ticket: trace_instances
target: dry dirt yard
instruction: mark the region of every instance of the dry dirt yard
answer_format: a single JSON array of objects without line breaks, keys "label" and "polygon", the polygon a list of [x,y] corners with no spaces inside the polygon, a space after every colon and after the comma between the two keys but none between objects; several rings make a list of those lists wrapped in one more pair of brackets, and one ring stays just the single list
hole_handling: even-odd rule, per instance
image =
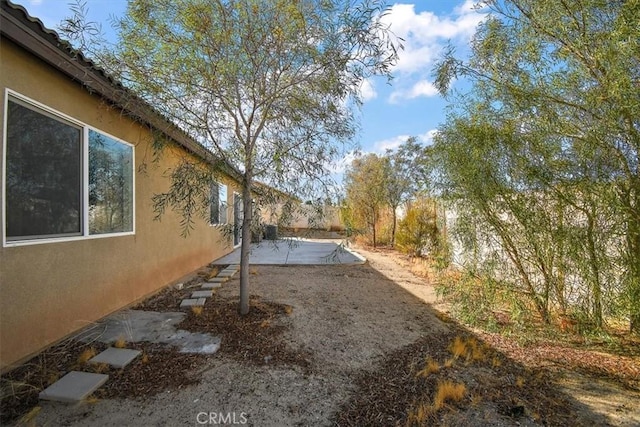
[{"label": "dry dirt yard", "polygon": [[[556,375],[545,369],[524,365],[492,347],[424,301],[436,301],[432,287],[383,254],[361,251],[369,263],[356,266],[259,266],[251,268],[252,313],[244,318],[237,317],[238,278],[227,283],[206,305],[202,313],[189,313],[181,329],[211,332],[223,337],[221,350],[213,355],[186,356],[166,348],[131,344],[146,354],[120,372],[111,372],[105,391],[95,393],[97,397],[78,405],[39,402],[28,422],[41,426],[127,426],[142,425],[169,426],[220,425],[290,426],[445,425],[460,426],[612,425],[631,426],[640,424],[640,392],[615,387],[610,409],[605,409],[559,385]],[[181,295],[171,287],[137,308],[174,311]]]}]

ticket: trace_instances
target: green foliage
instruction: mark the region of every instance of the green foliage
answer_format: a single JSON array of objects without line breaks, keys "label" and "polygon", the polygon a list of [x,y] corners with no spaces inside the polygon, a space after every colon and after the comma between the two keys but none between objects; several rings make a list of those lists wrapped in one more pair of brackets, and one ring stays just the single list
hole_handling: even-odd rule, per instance
[{"label": "green foliage", "polygon": [[[490,275],[509,287],[547,323],[555,312],[578,310],[585,315],[583,322],[602,327],[607,315],[627,315],[633,329],[640,330],[640,170],[637,165],[640,152],[640,99],[638,95],[640,39],[640,9],[638,2],[604,2],[597,0],[578,2],[543,2],[528,0],[508,0],[501,2],[487,2],[493,13],[478,31],[472,45],[472,57],[466,62],[454,57],[452,51],[446,52],[436,71],[438,88],[455,102],[446,123],[440,127],[434,146],[429,150],[431,172],[442,195],[455,202],[458,241],[463,244],[465,267],[472,269],[484,264],[492,266]],[[471,91],[454,100],[448,84],[464,76],[472,81]]]},{"label": "green foliage", "polygon": [[399,223],[397,238],[397,245],[400,250],[413,256],[421,256],[426,253],[432,254],[438,250],[440,243],[440,234],[437,223],[437,209],[435,201],[422,198],[409,204],[405,217]]},{"label": "green foliage", "polygon": [[372,233],[373,246],[375,247],[377,243],[376,227],[385,201],[385,171],[384,160],[375,154],[371,153],[362,157],[356,158],[345,175],[346,200],[349,207],[347,219],[354,230],[366,230]]}]

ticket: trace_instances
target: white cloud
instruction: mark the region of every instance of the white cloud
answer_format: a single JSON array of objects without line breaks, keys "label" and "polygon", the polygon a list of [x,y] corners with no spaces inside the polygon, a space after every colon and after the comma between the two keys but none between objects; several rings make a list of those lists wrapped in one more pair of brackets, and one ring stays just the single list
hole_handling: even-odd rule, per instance
[{"label": "white cloud", "polygon": [[392,6],[384,20],[389,25],[392,32],[403,39],[404,50],[399,51],[399,58],[394,70],[395,79],[394,84],[398,88],[389,99],[390,102],[397,102],[403,99],[410,99],[422,96],[433,96],[437,94],[432,84],[427,81],[433,66],[446,44],[450,42],[455,46],[464,46],[469,42],[477,26],[486,16],[485,12],[474,8],[474,0],[467,0],[455,7],[449,15],[439,15],[427,10],[416,13],[415,5],[398,3]]},{"label": "white cloud", "polygon": [[360,92],[363,103],[373,99],[377,98],[377,92],[374,84],[370,79],[366,79],[361,82],[360,88]]},{"label": "white cloud", "polygon": [[429,145],[433,144],[433,140],[436,135],[439,131],[436,129],[431,129],[425,133],[417,136],[419,142],[420,142],[424,145]]},{"label": "white cloud", "polygon": [[420,97],[430,97],[437,96],[438,92],[434,85],[430,81],[426,80],[419,80],[411,87],[407,89],[398,89],[392,92],[389,98],[389,102],[396,103],[403,99],[412,99]]},{"label": "white cloud", "polygon": [[[375,153],[380,154],[384,154],[388,150],[394,150],[407,141],[412,135],[402,134],[393,137],[378,141],[373,144],[373,149]],[[417,143],[418,142],[424,145],[432,145],[434,136],[437,134],[437,129],[432,129],[422,134],[414,135],[417,139]]]},{"label": "white cloud", "polygon": [[374,145],[374,149],[376,153],[383,154],[387,150],[393,150],[405,142],[411,135],[399,135],[394,137],[375,142]]}]

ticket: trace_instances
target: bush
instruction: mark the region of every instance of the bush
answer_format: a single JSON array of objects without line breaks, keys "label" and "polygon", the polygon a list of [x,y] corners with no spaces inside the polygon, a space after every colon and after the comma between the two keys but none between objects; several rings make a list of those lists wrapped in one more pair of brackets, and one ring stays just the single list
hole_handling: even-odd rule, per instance
[{"label": "bush", "polygon": [[399,250],[414,256],[421,256],[426,253],[432,254],[437,252],[441,244],[440,234],[437,222],[437,209],[434,201],[427,199],[421,199],[411,204],[407,210],[405,218],[399,222],[396,239],[396,243]]}]

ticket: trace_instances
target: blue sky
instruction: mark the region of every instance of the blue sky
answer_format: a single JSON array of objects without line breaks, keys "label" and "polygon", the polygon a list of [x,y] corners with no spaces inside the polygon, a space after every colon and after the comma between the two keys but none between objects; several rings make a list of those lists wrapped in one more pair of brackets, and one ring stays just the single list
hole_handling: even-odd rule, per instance
[{"label": "blue sky", "polygon": [[[447,42],[451,42],[460,55],[468,50],[468,45],[477,25],[484,16],[481,11],[473,10],[473,0],[417,0],[404,2],[391,3],[391,9],[386,19],[394,33],[405,40],[399,60],[393,71],[394,79],[389,86],[384,79],[374,79],[364,82],[362,89],[364,103],[361,114],[361,132],[358,138],[362,151],[381,153],[388,148],[394,148],[411,136],[416,136],[425,144],[430,143],[434,131],[444,119],[446,102],[438,95],[432,84],[432,68]],[[55,29],[62,19],[71,15],[69,4],[66,0],[12,0],[27,9],[31,15],[41,19],[48,28]],[[109,16],[122,16],[126,9],[126,0],[85,0],[90,20],[101,23],[104,31],[110,31]]]}]

